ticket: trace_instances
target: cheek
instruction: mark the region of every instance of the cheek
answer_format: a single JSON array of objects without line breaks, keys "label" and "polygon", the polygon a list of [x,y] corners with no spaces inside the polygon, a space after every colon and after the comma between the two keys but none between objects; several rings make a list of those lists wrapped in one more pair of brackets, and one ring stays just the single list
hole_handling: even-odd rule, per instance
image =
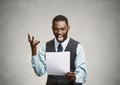
[{"label": "cheek", "polygon": [[57,36],[59,34],[56,32],[54,32],[54,35]]},{"label": "cheek", "polygon": [[64,36],[67,36],[68,32],[69,31],[65,31],[64,34]]}]

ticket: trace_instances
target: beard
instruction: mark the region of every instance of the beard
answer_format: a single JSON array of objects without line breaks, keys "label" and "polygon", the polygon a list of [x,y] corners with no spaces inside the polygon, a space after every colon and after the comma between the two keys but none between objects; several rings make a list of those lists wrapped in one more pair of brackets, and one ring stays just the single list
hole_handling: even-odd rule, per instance
[{"label": "beard", "polygon": [[61,43],[65,41],[67,37],[67,35],[57,35],[56,37],[57,41]]}]

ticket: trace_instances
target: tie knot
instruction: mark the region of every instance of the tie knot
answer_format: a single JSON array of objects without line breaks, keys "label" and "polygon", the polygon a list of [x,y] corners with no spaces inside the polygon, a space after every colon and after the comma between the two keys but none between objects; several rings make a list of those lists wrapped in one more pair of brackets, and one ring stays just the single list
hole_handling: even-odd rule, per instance
[{"label": "tie knot", "polygon": [[63,46],[62,48],[61,42],[58,46],[58,48],[57,52],[62,52],[63,50]]}]

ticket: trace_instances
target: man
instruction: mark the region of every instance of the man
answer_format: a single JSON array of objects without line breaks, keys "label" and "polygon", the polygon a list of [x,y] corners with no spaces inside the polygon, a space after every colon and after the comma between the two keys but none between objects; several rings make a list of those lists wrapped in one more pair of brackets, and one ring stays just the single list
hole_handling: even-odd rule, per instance
[{"label": "man", "polygon": [[48,75],[47,84],[45,85],[82,85],[86,80],[87,73],[86,72],[85,60],[85,56],[83,48],[79,42],[75,40],[74,40],[68,36],[68,31],[70,30],[70,26],[68,22],[68,20],[65,16],[61,15],[58,15],[53,19],[52,24],[52,29],[55,36],[55,39],[53,39],[47,42],[46,45],[42,46],[38,53],[37,52],[37,46],[40,42],[41,41],[34,40],[34,36],[32,36],[32,40],[29,33],[28,36],[28,41],[30,42],[32,54],[32,66],[35,72],[38,76],[42,76],[43,75],[47,72],[46,67],[46,62],[45,58],[46,56],[46,52],[57,52],[62,51],[62,52],[66,51],[70,51],[70,72],[67,72],[64,76],[52,75]]}]

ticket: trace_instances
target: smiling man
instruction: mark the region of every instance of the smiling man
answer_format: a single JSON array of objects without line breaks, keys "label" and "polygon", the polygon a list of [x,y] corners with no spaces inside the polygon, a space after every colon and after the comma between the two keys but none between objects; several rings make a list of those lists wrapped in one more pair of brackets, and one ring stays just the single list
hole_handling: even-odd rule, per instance
[{"label": "smiling man", "polygon": [[84,50],[80,43],[77,41],[73,39],[68,36],[68,33],[70,29],[70,24],[69,26],[68,20],[65,16],[61,15],[57,15],[53,20],[52,23],[52,27],[53,33],[55,37],[55,38],[49,41],[43,46],[40,49],[37,54],[37,45],[38,45],[40,41],[35,40],[33,35],[31,40],[30,34],[28,34],[28,40],[30,44],[32,53],[32,66],[35,72],[38,76],[42,76],[43,75],[47,72],[46,65],[46,59],[45,61],[46,52],[59,52],[70,51],[70,72],[67,72],[64,76],[56,75],[48,75],[48,77],[46,85],[82,85],[86,80],[87,73],[86,72],[85,59],[85,55]]}]

